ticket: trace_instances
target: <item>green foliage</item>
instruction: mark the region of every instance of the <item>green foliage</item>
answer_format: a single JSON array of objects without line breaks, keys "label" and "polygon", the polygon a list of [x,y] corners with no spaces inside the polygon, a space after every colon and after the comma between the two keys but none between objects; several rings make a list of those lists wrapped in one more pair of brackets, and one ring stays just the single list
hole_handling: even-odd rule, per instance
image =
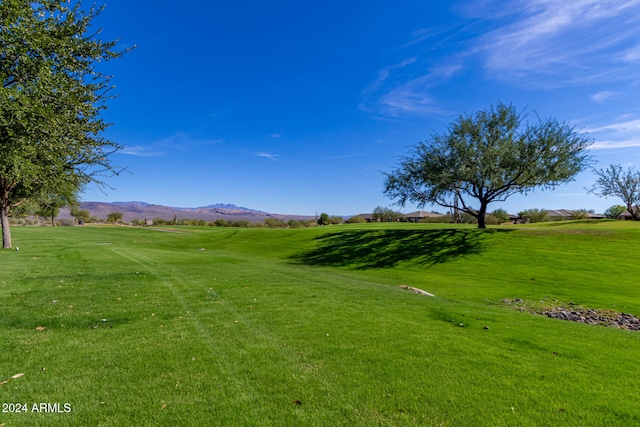
[{"label": "green foliage", "polygon": [[491,212],[490,215],[497,219],[498,223],[508,222],[510,218],[510,216],[508,212],[503,209],[496,209]]},{"label": "green foliage", "polygon": [[579,220],[588,219],[589,217],[589,213],[593,213],[586,209],[579,209],[577,210],[573,210],[571,215],[570,215],[568,219],[573,220]]},{"label": "green foliage", "polygon": [[621,199],[634,220],[640,220],[640,215],[636,207],[640,204],[640,172],[631,167],[624,171],[621,165],[617,164],[612,164],[606,169],[602,169],[594,171],[598,177],[590,192],[598,196],[605,197],[613,196]]},{"label": "green foliage", "polygon": [[215,226],[219,227],[223,227],[227,225],[227,221],[224,219],[220,218],[213,221],[213,222]]},{"label": "green foliage", "polygon": [[233,221],[229,221],[228,224],[229,225],[233,227],[242,228],[250,228],[254,226],[254,225],[255,224],[250,221],[246,220],[237,220]]},{"label": "green foliage", "polygon": [[329,222],[330,224],[335,225],[344,223],[344,221],[343,217],[339,216],[336,216],[332,215],[331,217],[330,215]]},{"label": "green foliage", "polygon": [[107,215],[107,222],[112,223],[120,223],[123,217],[123,213],[119,212],[112,212]]},{"label": "green foliage", "polygon": [[90,217],[90,211],[82,209],[79,208],[75,206],[71,208],[70,213],[76,220],[81,221],[88,222]]},{"label": "green foliage", "polygon": [[330,218],[328,214],[326,213],[321,213],[321,214],[318,220],[318,225],[329,225],[329,220]]},{"label": "green foliage", "polygon": [[11,234],[6,222],[10,209],[29,199],[37,200],[43,207],[60,207],[59,203],[40,203],[48,199],[77,193],[84,184],[91,182],[101,183],[97,176],[106,172],[116,172],[107,157],[120,146],[101,137],[101,132],[109,126],[99,117],[110,96],[109,76],[100,73],[95,66],[95,62],[117,58],[123,54],[114,50],[115,42],[103,42],[97,38],[98,33],[89,26],[100,10],[93,9],[87,13],[81,11],[79,2],[56,0],[33,2],[21,0],[0,1],[0,76],[2,83],[0,90],[0,217],[2,221],[3,247],[11,247]]},{"label": "green foliage", "polygon": [[366,219],[360,216],[351,216],[347,221],[348,224],[355,224],[366,223]]},{"label": "green foliage", "polygon": [[18,218],[24,218],[30,216],[35,216],[41,209],[39,205],[31,200],[26,200],[25,202],[17,206],[11,210],[11,216]]},{"label": "green foliage", "polygon": [[549,213],[547,210],[534,208],[535,209],[529,209],[519,212],[518,216],[522,218],[527,222],[536,223],[549,221]]},{"label": "green foliage", "polygon": [[275,218],[269,217],[271,218],[265,218],[264,223],[266,227],[271,228],[284,228],[288,227],[288,224],[284,222],[285,221],[279,218]]},{"label": "green foliage", "polygon": [[[421,206],[434,204],[453,209],[458,199],[460,210],[477,218],[479,229],[484,227],[488,204],[495,201],[503,201],[515,194],[525,194],[537,188],[552,188],[569,181],[578,173],[587,167],[589,160],[586,151],[591,142],[588,138],[577,133],[568,125],[552,119],[539,119],[534,123],[525,123],[524,118],[513,106],[500,103],[497,107],[477,112],[473,115],[461,115],[444,133],[434,134],[428,142],[417,144],[395,171],[386,174],[384,193],[403,206],[409,201]],[[478,203],[477,209],[470,204],[470,199]]]},{"label": "green foliage", "polygon": [[421,218],[419,222],[422,223],[428,223],[437,224],[435,223],[447,224],[452,222],[452,218],[450,214],[447,214],[442,216],[436,217],[427,217]]},{"label": "green foliage", "polygon": [[610,207],[604,212],[605,217],[611,219],[619,219],[621,214],[625,212],[626,208],[624,206],[620,205],[614,205]]},{"label": "green foliage", "polygon": [[462,212],[460,215],[460,223],[463,224],[478,224],[478,218],[475,216],[471,214],[466,212]]},{"label": "green foliage", "polygon": [[372,219],[382,222],[393,222],[399,220],[403,216],[402,213],[395,211],[390,208],[386,207],[379,206],[374,209],[372,216]]}]

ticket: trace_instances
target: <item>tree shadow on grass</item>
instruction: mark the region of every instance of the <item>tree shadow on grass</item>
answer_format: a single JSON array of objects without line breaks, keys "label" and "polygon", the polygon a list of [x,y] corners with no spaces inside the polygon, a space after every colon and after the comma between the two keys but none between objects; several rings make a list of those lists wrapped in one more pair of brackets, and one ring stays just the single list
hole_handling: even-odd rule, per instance
[{"label": "tree shadow on grass", "polygon": [[306,265],[348,267],[362,270],[394,267],[400,264],[407,265],[431,265],[445,262],[461,257],[480,253],[483,249],[486,237],[491,234],[511,230],[438,229],[434,230],[356,230],[325,234],[316,238],[319,242],[318,247],[292,255],[292,260]]}]

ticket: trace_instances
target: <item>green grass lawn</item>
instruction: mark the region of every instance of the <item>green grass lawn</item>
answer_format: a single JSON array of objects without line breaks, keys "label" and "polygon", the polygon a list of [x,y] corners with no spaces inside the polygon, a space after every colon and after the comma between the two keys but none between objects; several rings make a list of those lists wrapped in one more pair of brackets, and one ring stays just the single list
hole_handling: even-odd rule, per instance
[{"label": "green grass lawn", "polygon": [[[373,224],[274,230],[201,227],[150,228],[102,227],[13,227],[15,251],[1,251],[0,305],[0,403],[0,426],[71,426],[336,425],[553,426],[640,425],[639,382],[640,332],[561,321],[519,310],[503,301],[521,298],[523,307],[574,305],[640,314],[639,267],[640,223],[605,221],[561,223],[491,228],[485,231],[463,226],[399,224]],[[436,295],[435,299],[402,290],[400,284],[420,288]],[[61,412],[35,412],[42,402]],[[27,404],[27,412],[14,413],[12,404]]]}]

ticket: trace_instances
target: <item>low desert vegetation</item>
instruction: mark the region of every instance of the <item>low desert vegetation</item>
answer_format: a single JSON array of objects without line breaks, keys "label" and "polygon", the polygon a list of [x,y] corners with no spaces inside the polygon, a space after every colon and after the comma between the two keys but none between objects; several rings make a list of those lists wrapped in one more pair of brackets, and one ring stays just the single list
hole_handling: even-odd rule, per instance
[{"label": "low desert vegetation", "polygon": [[[501,426],[558,425],[639,425],[640,415],[635,397],[637,360],[640,355],[640,332],[553,319],[538,313],[574,306],[576,311],[640,314],[637,280],[640,268],[634,257],[624,255],[639,245],[640,229],[637,222],[605,220],[498,226],[479,231],[474,225],[383,223],[280,229],[178,226],[140,227],[93,226],[73,227],[14,227],[14,240],[21,250],[2,250],[0,338],[4,348],[0,364],[0,401],[28,404],[28,413],[1,413],[1,424],[50,426],[67,425],[474,425]],[[34,412],[31,405],[38,402],[69,404],[70,412]],[[408,291],[421,288],[435,297]]]}]

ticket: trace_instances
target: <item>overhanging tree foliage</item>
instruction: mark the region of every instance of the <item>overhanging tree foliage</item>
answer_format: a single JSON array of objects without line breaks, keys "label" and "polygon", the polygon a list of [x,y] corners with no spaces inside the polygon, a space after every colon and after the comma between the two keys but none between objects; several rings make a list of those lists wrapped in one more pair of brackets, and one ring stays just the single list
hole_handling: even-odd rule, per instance
[{"label": "overhanging tree foliage", "polygon": [[58,194],[59,188],[79,190],[87,182],[98,182],[102,172],[118,172],[107,157],[120,146],[103,138],[100,133],[109,126],[99,116],[110,96],[109,77],[97,71],[95,67],[96,62],[120,57],[123,53],[114,50],[115,42],[104,42],[98,38],[99,31],[90,33],[91,22],[102,9],[93,9],[83,13],[79,2],[60,0],[1,0],[0,5],[0,77],[2,81],[0,92],[0,217],[2,226],[3,248],[11,247],[11,237],[8,218],[10,210],[30,199]]},{"label": "overhanging tree foliage", "polygon": [[[384,193],[403,206],[409,201],[422,207],[428,204],[434,204],[452,209],[456,208],[477,218],[479,228],[486,228],[485,217],[489,203],[506,200],[510,196],[518,193],[525,194],[537,188],[548,189],[569,181],[588,166],[589,158],[586,151],[591,143],[590,139],[576,132],[573,127],[553,119],[539,119],[533,123],[524,122],[525,117],[512,106],[500,103],[495,107],[480,111],[472,115],[461,115],[450,126],[447,132],[433,135],[428,142],[416,144],[409,156],[402,159],[397,169],[386,174]],[[471,202],[474,198],[477,204],[474,208]]]},{"label": "overhanging tree foliage", "polygon": [[618,197],[625,203],[627,209],[634,220],[640,220],[640,216],[638,212],[638,204],[640,204],[640,171],[636,171],[634,168],[630,168],[625,171],[620,164],[612,164],[606,169],[594,170],[598,178],[590,192],[598,196],[605,197],[613,196]]}]

